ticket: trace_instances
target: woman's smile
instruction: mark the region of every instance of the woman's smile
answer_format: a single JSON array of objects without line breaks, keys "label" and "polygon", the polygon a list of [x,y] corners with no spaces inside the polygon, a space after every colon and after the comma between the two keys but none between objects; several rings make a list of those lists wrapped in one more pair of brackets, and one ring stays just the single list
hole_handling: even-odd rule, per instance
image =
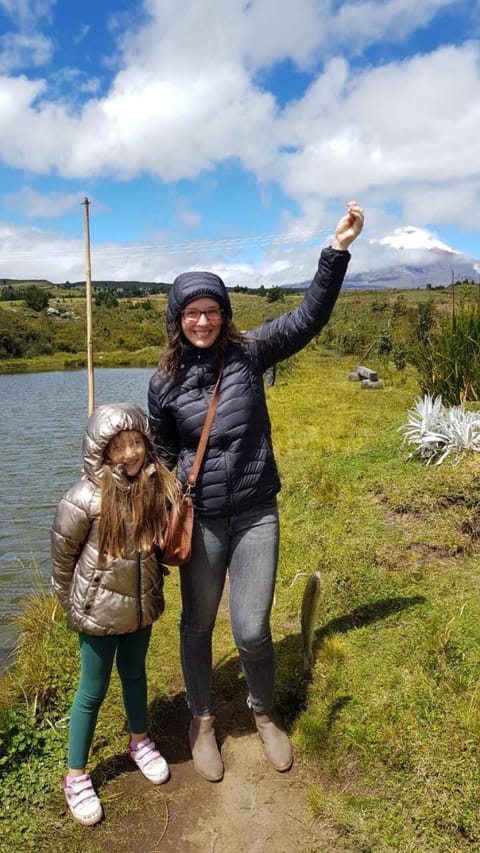
[{"label": "woman's smile", "polygon": [[207,348],[213,345],[220,333],[222,326],[222,313],[219,304],[214,298],[204,297],[190,301],[182,312],[181,319],[181,325],[182,331],[186,339],[192,344],[200,348]]}]

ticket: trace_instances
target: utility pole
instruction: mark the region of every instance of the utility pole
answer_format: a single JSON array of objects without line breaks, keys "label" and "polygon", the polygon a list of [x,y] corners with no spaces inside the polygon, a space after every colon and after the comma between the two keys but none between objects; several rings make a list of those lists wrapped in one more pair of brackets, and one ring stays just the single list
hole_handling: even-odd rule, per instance
[{"label": "utility pole", "polygon": [[88,398],[88,414],[90,415],[93,411],[95,406],[94,377],[93,350],[92,295],[91,270],[90,245],[89,214],[89,200],[86,196],[82,203],[84,207],[85,260],[86,275],[85,279],[86,285],[86,321],[87,355]]}]

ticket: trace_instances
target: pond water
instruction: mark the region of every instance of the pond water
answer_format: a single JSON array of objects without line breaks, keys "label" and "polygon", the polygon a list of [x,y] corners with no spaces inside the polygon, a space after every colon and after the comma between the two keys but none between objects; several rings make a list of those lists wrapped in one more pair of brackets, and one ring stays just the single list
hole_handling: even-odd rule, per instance
[{"label": "pond water", "polygon": [[[77,371],[6,375],[0,375],[1,416],[0,421],[0,457],[2,461],[2,476],[0,480],[0,670],[14,642],[16,634],[10,619],[22,611],[25,599],[34,589],[39,576],[49,582],[49,529],[58,502],[63,492],[79,478],[82,464],[81,444],[87,418],[88,389],[86,371]],[[146,408],[148,380],[153,372],[152,368],[124,368],[120,369],[95,369],[95,404],[128,401]]]}]

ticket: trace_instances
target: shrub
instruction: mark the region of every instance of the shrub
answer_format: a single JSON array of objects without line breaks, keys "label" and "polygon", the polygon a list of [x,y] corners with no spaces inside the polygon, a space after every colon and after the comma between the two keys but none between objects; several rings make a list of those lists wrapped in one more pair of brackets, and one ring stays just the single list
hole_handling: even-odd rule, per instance
[{"label": "shrub", "polygon": [[24,292],[24,299],[28,308],[34,311],[39,312],[43,310],[48,306],[49,300],[49,293],[34,285],[33,285],[26,288]]},{"label": "shrub", "polygon": [[407,362],[407,350],[405,345],[401,342],[394,344],[392,351],[392,358],[396,369],[400,371],[405,369]]},{"label": "shrub", "polygon": [[391,327],[387,325],[381,332],[378,341],[378,345],[377,347],[379,355],[389,355],[392,349],[392,336]]},{"label": "shrub", "polygon": [[462,454],[467,451],[475,451],[480,452],[480,412],[466,411],[463,406],[444,408],[441,397],[433,398],[426,394],[423,398],[418,399],[414,407],[408,411],[408,422],[399,428],[404,434],[404,442],[415,446],[409,458],[419,458],[425,460],[428,464],[436,459],[436,464],[441,464],[447,456],[453,453]]},{"label": "shrub", "polygon": [[423,343],[427,343],[435,321],[435,311],[433,302],[430,298],[428,301],[420,303],[417,307],[417,313],[415,323],[415,329],[419,340]]},{"label": "shrub", "polygon": [[480,309],[476,306],[458,311],[453,317],[442,320],[431,332],[429,341],[419,345],[414,355],[414,360],[420,376],[420,386],[422,393],[442,397],[445,404],[454,405],[463,402],[480,400]]}]

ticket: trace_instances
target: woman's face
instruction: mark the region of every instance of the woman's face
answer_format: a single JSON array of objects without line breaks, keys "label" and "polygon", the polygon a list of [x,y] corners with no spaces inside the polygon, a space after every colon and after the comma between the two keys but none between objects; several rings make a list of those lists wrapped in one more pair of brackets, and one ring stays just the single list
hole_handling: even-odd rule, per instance
[{"label": "woman's face", "polygon": [[139,432],[135,430],[126,430],[118,433],[109,443],[107,449],[107,457],[114,465],[123,464],[127,477],[135,477],[139,472],[145,460],[146,452],[144,436]]},{"label": "woman's face", "polygon": [[218,302],[214,299],[209,297],[202,297],[188,302],[181,313],[181,329],[186,339],[195,346],[201,348],[207,348],[213,345],[220,333],[222,325],[223,314]]}]

